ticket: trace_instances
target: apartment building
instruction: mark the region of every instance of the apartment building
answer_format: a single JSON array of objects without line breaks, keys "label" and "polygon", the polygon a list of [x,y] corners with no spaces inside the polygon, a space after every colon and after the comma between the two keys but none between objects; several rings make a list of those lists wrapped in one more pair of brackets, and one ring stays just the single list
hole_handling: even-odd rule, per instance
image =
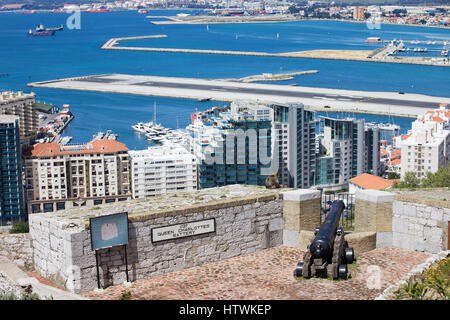
[{"label": "apartment building", "polygon": [[35,93],[26,94],[20,91],[18,92],[8,92],[0,92],[0,114],[15,115],[19,116],[20,120],[20,138],[22,145],[29,145],[31,139],[35,139],[38,128],[38,114],[35,107]]},{"label": "apartment building", "polygon": [[316,164],[315,160],[316,156],[315,145],[316,132],[315,131],[317,122],[314,117],[314,112],[305,109],[303,104],[299,103],[263,103],[241,100],[243,101],[234,101],[230,106],[232,112],[240,112],[248,114],[258,120],[267,121],[272,120],[272,165],[273,171],[278,171],[280,183],[289,187],[308,188],[314,184],[314,180]]},{"label": "apartment building", "polygon": [[320,117],[323,125],[323,134],[320,141],[320,146],[317,161],[317,176],[316,185],[335,185],[339,187],[344,187],[348,183],[349,179],[364,173],[365,167],[365,159],[366,153],[364,127],[364,119],[357,120],[352,118],[342,119],[335,119],[327,117]]},{"label": "apartment building", "polygon": [[57,211],[79,206],[89,206],[124,200],[131,198],[130,165],[128,150],[124,144],[114,140],[94,140],[86,144],[68,145],[61,145],[55,142],[49,143],[39,143],[32,146],[25,152],[25,185],[28,209],[30,213]]},{"label": "apartment building", "polygon": [[316,166],[316,121],[314,116],[314,112],[305,109],[303,104],[299,103],[289,103],[285,104],[271,104],[274,111],[274,117],[273,124],[274,128],[273,132],[274,149],[273,155],[274,159],[278,156],[278,169],[280,183],[287,186],[297,188],[309,188],[315,184]]},{"label": "apartment building", "polygon": [[170,194],[185,191],[197,190],[197,160],[194,155],[189,152],[183,147],[169,145],[167,146],[149,147],[147,150],[129,151],[131,166],[131,171],[132,193],[133,198],[143,198],[163,194]]},{"label": "apartment building", "polygon": [[271,131],[272,125],[269,119],[264,120],[258,117],[257,113],[239,112],[235,110],[231,112],[220,112],[218,116],[211,116],[205,122],[198,119],[186,128],[191,136],[191,150],[197,159],[199,166],[199,189],[234,184],[264,185],[266,178],[270,174],[271,156]]},{"label": "apartment building", "polygon": [[381,140],[381,128],[377,126],[369,125],[366,124],[364,128],[364,139],[365,151],[364,172],[369,173],[376,176],[379,176],[383,173],[384,167],[381,166],[381,158],[380,154]]},{"label": "apartment building", "polygon": [[401,178],[403,179],[407,172],[414,172],[419,179],[424,178],[429,173],[435,173],[441,167],[450,164],[450,110],[447,104],[441,104],[440,109],[431,110],[427,111],[425,115],[419,116],[412,124],[412,128],[406,138],[401,141]]},{"label": "apartment building", "polygon": [[10,223],[27,220],[27,216],[24,207],[24,203],[22,181],[22,165],[20,141],[20,117],[12,115],[0,115],[0,154],[1,160],[0,167],[1,171],[0,182],[0,225],[4,225]]}]

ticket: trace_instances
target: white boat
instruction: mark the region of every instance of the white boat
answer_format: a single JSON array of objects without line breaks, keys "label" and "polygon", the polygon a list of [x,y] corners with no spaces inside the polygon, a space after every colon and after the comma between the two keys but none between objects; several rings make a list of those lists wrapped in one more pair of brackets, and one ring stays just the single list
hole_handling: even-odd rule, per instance
[{"label": "white boat", "polygon": [[134,130],[140,133],[144,133],[146,132],[145,125],[141,122],[140,122],[137,124],[132,126],[133,130]]}]

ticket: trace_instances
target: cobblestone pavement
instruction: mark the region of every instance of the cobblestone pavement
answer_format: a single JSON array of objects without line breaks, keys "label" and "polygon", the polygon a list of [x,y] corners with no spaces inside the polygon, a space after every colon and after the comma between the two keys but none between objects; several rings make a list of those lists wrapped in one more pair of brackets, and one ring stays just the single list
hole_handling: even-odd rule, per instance
[{"label": "cobblestone pavement", "polygon": [[[324,279],[306,279],[298,280],[294,278],[293,273],[298,261],[302,259],[304,253],[301,249],[285,246],[279,246],[270,249],[209,264],[169,273],[135,281],[130,285],[123,284],[111,287],[104,290],[85,293],[84,296],[94,299],[116,299],[125,291],[130,290],[132,299],[141,300],[187,300],[191,299],[200,300],[204,299],[219,300],[258,300],[268,299],[273,300],[334,299],[338,300],[349,299],[373,299],[377,296],[389,285],[398,281],[417,265],[423,263],[429,256],[428,254],[395,248],[380,248],[361,254],[358,258],[356,266],[352,271],[352,279],[336,281]],[[375,289],[377,282],[374,273],[376,269],[380,270],[379,286]]]}]

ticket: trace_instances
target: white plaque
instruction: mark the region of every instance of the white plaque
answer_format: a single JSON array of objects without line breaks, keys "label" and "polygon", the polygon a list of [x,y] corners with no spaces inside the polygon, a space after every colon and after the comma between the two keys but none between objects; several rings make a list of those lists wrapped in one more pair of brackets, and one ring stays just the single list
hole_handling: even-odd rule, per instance
[{"label": "white plaque", "polygon": [[155,242],[191,236],[202,234],[210,233],[215,231],[215,218],[203,220],[198,221],[179,224],[172,225],[163,227],[153,228],[152,231],[152,242]]}]

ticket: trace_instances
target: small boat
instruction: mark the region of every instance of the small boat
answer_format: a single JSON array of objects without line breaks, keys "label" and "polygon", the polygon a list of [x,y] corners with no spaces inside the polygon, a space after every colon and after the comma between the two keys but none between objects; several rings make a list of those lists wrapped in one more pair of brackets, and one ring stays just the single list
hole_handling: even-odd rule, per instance
[{"label": "small boat", "polygon": [[141,10],[143,9],[137,11],[139,12],[137,13],[142,14],[146,14],[149,12],[146,10]]}]

